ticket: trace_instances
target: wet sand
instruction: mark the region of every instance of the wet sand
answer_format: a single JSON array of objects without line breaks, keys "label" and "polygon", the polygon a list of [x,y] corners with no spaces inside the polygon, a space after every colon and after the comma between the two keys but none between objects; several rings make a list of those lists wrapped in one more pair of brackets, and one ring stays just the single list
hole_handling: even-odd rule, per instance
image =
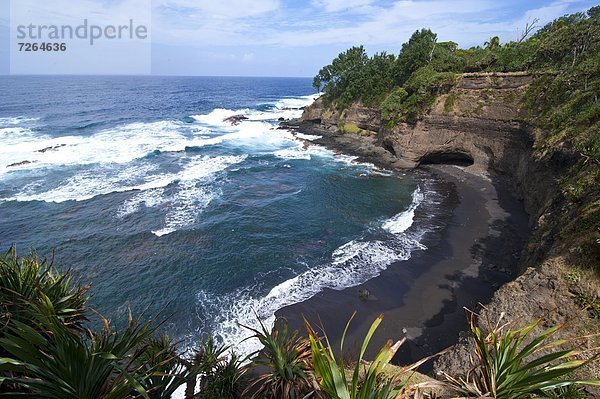
[{"label": "wet sand", "polygon": [[[520,201],[515,198],[502,178],[477,175],[468,168],[449,165],[432,165],[423,168],[434,175],[444,195],[436,210],[418,207],[414,223],[429,217],[426,213],[435,212],[436,223],[444,227],[425,236],[423,243],[428,249],[421,251],[415,251],[410,259],[392,264],[377,277],[359,286],[345,289],[341,291],[327,290],[304,302],[281,309],[277,314],[287,319],[292,327],[304,331],[303,316],[314,326],[323,326],[332,344],[337,347],[344,327],[353,312],[357,312],[346,339],[345,353],[351,355],[357,351],[368,328],[377,315],[384,313],[384,320],[371,343],[366,357],[372,357],[387,339],[409,338],[394,359],[395,363],[406,364],[437,352],[454,344],[462,331],[467,329],[464,307],[472,309],[489,301],[496,289],[516,276],[519,257],[528,234],[528,218]],[[360,290],[368,290],[370,296],[366,299],[359,296]],[[431,367],[431,362],[421,367],[420,371],[429,372]]]}]

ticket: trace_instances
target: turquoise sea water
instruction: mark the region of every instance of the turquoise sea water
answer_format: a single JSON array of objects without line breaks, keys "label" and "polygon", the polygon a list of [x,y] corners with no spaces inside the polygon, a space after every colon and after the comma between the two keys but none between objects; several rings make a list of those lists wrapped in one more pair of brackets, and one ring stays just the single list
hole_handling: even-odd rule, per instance
[{"label": "turquoise sea water", "polygon": [[[308,79],[260,78],[136,77],[0,77],[0,249],[5,250],[14,242],[22,254],[34,247],[42,257],[56,251],[56,262],[73,269],[84,281],[92,281],[93,305],[111,318],[126,317],[128,305],[138,311],[148,306],[151,313],[166,306],[166,313],[175,312],[165,329],[188,346],[203,334],[212,333],[229,343],[239,343],[248,333],[237,324],[257,325],[256,316],[271,324],[274,312],[284,306],[306,300],[326,287],[336,289],[357,285],[373,277],[395,261],[408,259],[412,251],[426,249],[419,243],[426,230],[414,220],[414,209],[429,196],[426,182],[414,175],[397,176],[310,143],[314,138],[276,129],[279,118],[300,117],[302,107],[311,103],[316,96]],[[234,126],[222,120],[241,113],[249,118]],[[249,352],[255,344],[247,340],[241,348]]]}]

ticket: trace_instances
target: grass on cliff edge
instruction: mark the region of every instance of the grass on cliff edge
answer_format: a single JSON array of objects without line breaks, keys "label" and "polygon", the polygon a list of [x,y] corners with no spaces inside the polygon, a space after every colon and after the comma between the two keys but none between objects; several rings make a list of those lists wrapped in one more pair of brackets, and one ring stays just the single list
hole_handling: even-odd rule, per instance
[{"label": "grass on cliff edge", "polygon": [[364,136],[368,136],[372,135],[372,132],[359,128],[355,123],[347,122],[345,123],[341,123],[338,127],[341,132],[351,134],[359,135]]}]

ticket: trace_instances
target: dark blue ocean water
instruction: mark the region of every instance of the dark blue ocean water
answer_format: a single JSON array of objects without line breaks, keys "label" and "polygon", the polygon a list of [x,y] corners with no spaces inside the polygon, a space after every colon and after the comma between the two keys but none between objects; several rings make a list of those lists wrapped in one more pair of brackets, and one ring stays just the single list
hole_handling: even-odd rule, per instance
[{"label": "dark blue ocean water", "polygon": [[[149,305],[151,313],[167,305],[167,312],[176,312],[167,325],[170,334],[189,344],[205,333],[214,333],[231,344],[248,335],[237,323],[256,325],[256,315],[270,324],[277,309],[309,298],[326,287],[340,289],[367,281],[395,261],[409,258],[412,251],[424,248],[418,243],[425,231],[413,220],[415,210],[428,194],[424,182],[414,175],[397,176],[315,145],[307,137],[276,129],[278,118],[299,117],[302,108],[316,98],[309,79],[168,77],[0,77],[0,249],[5,251],[14,242],[22,254],[33,248],[43,257],[55,251],[57,263],[74,270],[85,282],[92,281],[93,305],[110,318],[125,317],[128,304],[136,311]],[[235,127],[222,119],[241,113],[248,118]],[[257,344],[246,340],[247,351]]]}]

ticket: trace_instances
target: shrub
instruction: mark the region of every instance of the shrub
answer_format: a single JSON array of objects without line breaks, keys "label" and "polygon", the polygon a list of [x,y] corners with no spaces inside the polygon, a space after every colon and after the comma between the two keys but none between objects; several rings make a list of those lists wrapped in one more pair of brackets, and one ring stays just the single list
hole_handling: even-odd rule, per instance
[{"label": "shrub", "polygon": [[53,312],[65,325],[74,328],[82,328],[82,323],[86,320],[85,311],[85,306],[89,298],[88,293],[89,287],[77,287],[70,271],[61,271],[54,268],[53,261],[41,260],[33,253],[28,256],[19,258],[15,247],[11,247],[4,257],[0,259],[0,337],[3,328],[13,321],[27,322],[32,319],[36,304],[51,302]]},{"label": "shrub", "polygon": [[398,87],[389,94],[381,104],[380,108],[382,121],[387,122],[390,128],[394,125],[396,120],[402,119],[398,117],[401,116],[403,109],[403,104],[404,100],[408,97],[408,93],[403,87]]},{"label": "shrub", "polygon": [[18,258],[15,249],[11,249],[0,263],[0,296],[2,307],[0,338],[0,390],[4,397],[30,397],[54,399],[114,399],[138,397],[149,399],[169,398],[177,387],[194,376],[194,370],[185,368],[168,337],[152,338],[152,334],[163,324],[152,319],[144,321],[143,314],[135,320],[130,316],[126,327],[119,330],[113,329],[108,321],[96,312],[102,327],[94,331],[90,326],[88,316],[92,310],[86,307],[88,287],[81,288],[75,285],[70,273],[55,270],[46,260],[41,261],[34,255]]},{"label": "shrub", "polygon": [[260,330],[249,327],[245,327],[254,332],[253,338],[257,338],[264,347],[252,361],[254,365],[265,367],[270,370],[253,381],[245,392],[249,392],[256,388],[252,398],[302,399],[309,393],[316,391],[318,387],[312,371],[310,343],[304,338],[299,337],[298,331],[289,332],[286,320],[280,318],[275,321],[275,325],[272,331],[268,330],[261,321]]},{"label": "shrub", "polygon": [[348,374],[347,365],[344,361],[344,342],[347,331],[355,313],[348,322],[344,330],[341,341],[339,358],[336,357],[326,335],[323,342],[307,321],[305,322],[309,337],[315,374],[318,378],[322,391],[327,398],[336,399],[389,399],[396,398],[405,387],[398,377],[404,372],[414,369],[432,357],[426,358],[412,365],[403,368],[399,374],[390,377],[385,374],[386,368],[399,348],[405,340],[394,342],[390,340],[385,344],[361,376],[361,369],[365,352],[373,335],[383,319],[383,314],[376,318],[366,335],[361,347],[358,358],[353,368],[351,378]]},{"label": "shrub", "polygon": [[[200,375],[199,388],[199,393],[193,397],[204,398],[209,398],[232,399],[240,397],[240,386],[244,375],[247,370],[243,365],[244,359],[240,359],[230,347],[225,345],[216,343],[212,337],[208,337],[201,342],[199,348],[195,351],[191,360],[192,368]],[[188,397],[193,395],[196,381],[194,380],[188,384]]]},{"label": "shrub", "polygon": [[187,367],[184,361],[180,358],[175,345],[168,336],[164,335],[157,338],[152,337],[146,340],[140,355],[135,361],[136,366],[141,373],[148,376],[140,382],[149,395],[150,399],[170,399],[173,394],[178,387],[184,384],[189,380],[193,379],[197,372],[194,368]]},{"label": "shrub", "polygon": [[575,384],[589,384],[600,385],[600,381],[580,381],[567,378],[570,373],[595,359],[571,360],[582,352],[575,349],[564,349],[547,354],[543,354],[546,350],[562,346],[569,342],[565,340],[551,340],[552,336],[565,325],[550,328],[535,336],[531,336],[533,330],[540,324],[540,319],[521,328],[509,329],[514,323],[501,324],[502,316],[486,336],[476,324],[476,315],[470,312],[468,317],[475,353],[474,365],[464,379],[445,375],[449,382],[462,394],[473,397],[489,396],[499,399],[511,399],[544,396],[550,391]]},{"label": "shrub", "polygon": [[135,364],[145,349],[145,342],[158,326],[151,320],[143,323],[138,319],[131,319],[127,327],[119,332],[113,331],[106,320],[100,332],[89,332],[83,335],[68,328],[54,313],[51,302],[35,304],[34,317],[28,324],[17,321],[12,321],[0,342],[1,348],[9,354],[0,360],[0,371],[8,372],[0,381],[4,390],[18,391],[37,398],[60,399],[111,399],[128,398],[133,391],[145,398],[149,399],[148,391],[143,387],[143,382],[155,372],[155,367],[142,367]]},{"label": "shrub", "polygon": [[458,95],[455,93],[450,93],[446,98],[444,104],[444,112],[449,113],[453,111],[457,98],[458,100]]},{"label": "shrub", "polygon": [[346,133],[360,135],[369,134],[363,130],[353,123],[342,123],[339,125],[339,129],[342,133]]},{"label": "shrub", "polygon": [[446,93],[454,86],[456,79],[455,74],[450,72],[437,72],[430,67],[426,66],[414,72],[403,87],[398,87],[391,92],[380,105],[381,115],[381,120],[391,128],[397,123],[404,122],[415,123],[431,106],[439,94]]}]

